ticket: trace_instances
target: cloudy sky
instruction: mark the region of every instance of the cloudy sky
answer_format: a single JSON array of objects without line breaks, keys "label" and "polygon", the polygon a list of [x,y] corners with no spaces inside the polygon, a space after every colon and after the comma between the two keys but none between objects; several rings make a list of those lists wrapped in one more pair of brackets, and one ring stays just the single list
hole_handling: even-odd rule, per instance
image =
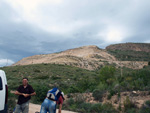
[{"label": "cloudy sky", "polygon": [[104,48],[110,44],[132,42],[139,42],[150,43],[150,6],[150,0],[0,0],[0,66],[5,66],[10,65],[20,60],[25,57],[40,54],[46,54],[51,53],[58,52],[69,49],[87,45],[96,45],[101,48]]}]

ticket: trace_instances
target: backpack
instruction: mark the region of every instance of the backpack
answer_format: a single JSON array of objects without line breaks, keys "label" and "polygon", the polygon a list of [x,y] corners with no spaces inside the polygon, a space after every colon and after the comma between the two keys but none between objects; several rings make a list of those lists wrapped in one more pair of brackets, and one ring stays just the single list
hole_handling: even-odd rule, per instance
[{"label": "backpack", "polygon": [[53,88],[53,89],[48,91],[47,96],[47,98],[51,100],[56,101],[58,100],[61,94],[61,91],[57,88]]}]

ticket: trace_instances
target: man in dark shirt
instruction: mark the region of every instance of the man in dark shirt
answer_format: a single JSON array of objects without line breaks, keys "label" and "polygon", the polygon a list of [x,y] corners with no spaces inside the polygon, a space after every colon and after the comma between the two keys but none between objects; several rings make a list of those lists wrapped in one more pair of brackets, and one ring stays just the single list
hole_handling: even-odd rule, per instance
[{"label": "man in dark shirt", "polygon": [[34,90],[31,85],[28,84],[28,78],[23,78],[22,80],[22,84],[24,85],[20,85],[15,93],[15,95],[20,95],[18,97],[18,101],[16,106],[15,113],[20,113],[20,112],[24,113],[28,113],[29,111],[29,100],[32,98],[30,97],[36,95],[35,91]]}]

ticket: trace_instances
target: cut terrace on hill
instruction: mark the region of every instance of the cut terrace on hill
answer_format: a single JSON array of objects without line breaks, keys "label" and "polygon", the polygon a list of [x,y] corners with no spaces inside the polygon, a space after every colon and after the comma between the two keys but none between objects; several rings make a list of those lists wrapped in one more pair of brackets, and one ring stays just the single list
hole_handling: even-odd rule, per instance
[{"label": "cut terrace on hill", "polygon": [[[40,64],[45,63],[56,64],[60,64],[73,66],[90,70],[94,70],[99,68],[105,65],[114,65],[117,67],[124,67],[136,69],[140,69],[147,65],[148,65],[148,60],[150,56],[147,48],[149,48],[149,44],[129,44],[127,43],[128,44],[124,44],[112,45],[105,48],[107,49],[101,49],[96,46],[85,46],[73,49],[70,49],[62,52],[50,54],[36,55],[24,58],[13,65],[13,66],[20,65]],[[132,46],[137,49],[132,49],[131,50]],[[138,51],[137,53],[137,50],[140,50],[140,52]],[[141,45],[143,46],[138,46]],[[145,54],[142,53],[144,52]],[[138,60],[137,58],[138,56]]]}]

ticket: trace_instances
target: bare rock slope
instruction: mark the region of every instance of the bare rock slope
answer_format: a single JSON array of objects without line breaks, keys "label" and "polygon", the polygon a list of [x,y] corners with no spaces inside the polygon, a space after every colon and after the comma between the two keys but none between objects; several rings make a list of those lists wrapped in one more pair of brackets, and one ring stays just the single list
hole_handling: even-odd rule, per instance
[{"label": "bare rock slope", "polygon": [[147,65],[147,62],[140,62],[122,61],[118,61],[113,55],[109,54],[106,50],[98,48],[99,47],[95,46],[91,45],[93,46],[85,46],[73,49],[71,49],[58,53],[49,54],[37,55],[24,58],[13,65],[13,66],[18,65],[22,65],[39,64],[43,63],[60,64],[69,65],[78,67],[90,70],[94,70],[104,65],[109,64],[114,64],[119,67],[119,66],[123,66],[131,68],[143,68],[144,65]]}]

